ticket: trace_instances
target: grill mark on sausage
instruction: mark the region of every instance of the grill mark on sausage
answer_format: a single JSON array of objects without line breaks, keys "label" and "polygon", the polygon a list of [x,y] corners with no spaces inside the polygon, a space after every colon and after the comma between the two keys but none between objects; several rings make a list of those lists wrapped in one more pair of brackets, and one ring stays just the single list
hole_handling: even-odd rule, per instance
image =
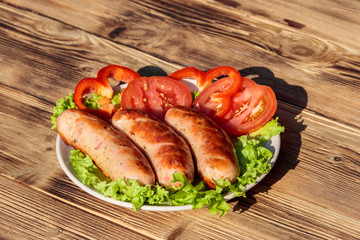
[{"label": "grill mark on sausage", "polygon": [[173,129],[146,113],[137,110],[129,109],[124,109],[115,114],[112,120],[113,124],[119,129],[125,132],[128,136],[143,152],[148,158],[154,170],[157,179],[160,184],[170,184],[173,173],[178,172],[183,173],[192,183],[194,176],[194,165],[190,150],[184,139],[177,135]]},{"label": "grill mark on sausage", "polygon": [[149,120],[149,121],[142,122],[141,124],[134,124],[130,130],[134,133],[132,134],[137,134],[144,138],[146,138],[149,143],[165,143],[163,142],[176,144],[180,142],[174,137],[174,135],[169,132],[168,128],[166,128],[162,126],[154,121]]},{"label": "grill mark on sausage", "polygon": [[187,162],[184,157],[187,153],[183,149],[178,147],[177,145],[171,144],[162,144],[162,145],[158,150],[158,154],[157,152],[156,157],[158,160],[159,165],[163,167],[172,168],[180,170],[186,170],[188,165]]},{"label": "grill mark on sausage", "polygon": [[73,147],[90,156],[94,162],[104,175],[116,181],[118,178],[137,179],[141,185],[154,184],[155,178],[152,169],[146,158],[132,143],[124,134],[116,130],[105,122],[95,117],[76,109],[70,109],[65,111],[58,117],[57,122],[58,131],[63,140]]},{"label": "grill mark on sausage", "polygon": [[216,187],[212,179],[218,180],[216,179],[226,178],[232,182],[235,181],[239,172],[239,168],[231,141],[227,134],[210,119],[195,110],[184,107],[179,106],[169,109],[165,117],[166,122],[179,132],[185,139],[189,145],[194,156],[199,176],[208,187],[212,188]]}]

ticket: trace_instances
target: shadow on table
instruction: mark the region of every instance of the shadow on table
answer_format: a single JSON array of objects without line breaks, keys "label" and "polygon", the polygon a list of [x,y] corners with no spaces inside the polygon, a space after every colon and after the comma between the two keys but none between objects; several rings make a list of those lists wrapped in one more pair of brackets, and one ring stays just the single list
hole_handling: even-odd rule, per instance
[{"label": "shadow on table", "polygon": [[[252,67],[239,70],[241,76],[250,78],[256,82],[257,84],[270,86],[275,93],[278,100],[278,109],[275,115],[279,117],[279,121],[285,128],[285,132],[281,134],[281,149],[276,163],[270,173],[256,186],[247,192],[247,198],[236,198],[228,202],[237,202],[233,210],[243,212],[249,209],[256,201],[255,194],[262,192],[266,192],[270,189],[272,185],[279,181],[289,170],[294,169],[298,163],[298,156],[301,145],[301,133],[306,127],[298,117],[304,108],[306,108],[308,99],[307,94],[303,87],[289,84],[282,79],[275,77],[274,73],[269,69],[265,67]],[[138,70],[138,73],[142,76],[150,77],[151,76],[167,76],[166,72],[160,68],[153,66],[146,66]]]},{"label": "shadow on table", "polygon": [[308,99],[307,93],[303,87],[294,85],[290,85],[282,79],[275,77],[273,72],[269,69],[264,67],[251,67],[240,70],[239,71],[242,76],[250,78],[260,85],[266,85],[271,87],[274,91],[278,100],[278,109],[275,115],[279,117],[279,121],[285,128],[285,132],[281,134],[281,149],[276,163],[270,173],[257,185],[246,193],[247,197],[242,199],[238,198],[232,200],[229,202],[237,202],[233,210],[243,212],[249,209],[256,202],[255,193],[268,192],[272,185],[279,181],[290,170],[295,169],[299,161],[298,156],[301,146],[301,133],[306,127],[301,119],[298,118],[303,109],[306,108]]},{"label": "shadow on table", "polygon": [[140,76],[144,77],[161,76],[167,76],[168,74],[162,69],[158,67],[154,66],[146,66],[141,68],[137,71]]}]

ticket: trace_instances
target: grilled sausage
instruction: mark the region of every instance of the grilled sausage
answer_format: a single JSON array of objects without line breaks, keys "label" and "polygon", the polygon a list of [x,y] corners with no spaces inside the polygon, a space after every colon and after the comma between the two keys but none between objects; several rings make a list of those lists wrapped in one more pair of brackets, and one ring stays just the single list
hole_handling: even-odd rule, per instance
[{"label": "grilled sausage", "polygon": [[[141,150],[145,153],[153,167],[158,184],[172,186],[175,184],[171,182],[173,179],[173,173],[178,172],[183,173],[190,182],[192,182],[194,178],[194,165],[190,149],[184,140],[171,128],[164,123],[141,111],[130,109],[126,109],[116,112],[112,119],[112,123],[114,127],[126,133]],[[175,185],[176,186],[182,185],[178,181]]]},{"label": "grilled sausage", "polygon": [[198,173],[203,182],[210,188],[215,189],[216,185],[212,180],[217,180],[223,178],[227,179],[233,183],[236,179],[240,172],[240,170],[234,148],[229,137],[226,132],[216,125],[211,119],[195,110],[187,107],[179,106],[168,109],[165,117],[165,122],[176,130],[188,143],[193,153]]},{"label": "grilled sausage", "polygon": [[155,176],[150,164],[140,150],[122,133],[115,130],[112,126],[100,119],[94,116],[77,109],[69,109],[60,114],[57,120],[57,131],[66,144],[70,145],[86,154],[90,156],[94,162],[104,174],[106,176],[113,180],[120,178],[127,179],[136,179],[142,185],[155,184]]}]

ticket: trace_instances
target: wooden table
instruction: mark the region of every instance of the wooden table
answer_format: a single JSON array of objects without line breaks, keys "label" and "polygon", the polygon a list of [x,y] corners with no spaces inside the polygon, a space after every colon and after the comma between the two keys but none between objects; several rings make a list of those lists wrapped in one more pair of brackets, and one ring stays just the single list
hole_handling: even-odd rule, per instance
[{"label": "wooden table", "polygon": [[[0,0],[0,110],[0,239],[360,239],[360,2],[349,0],[340,1],[318,0],[271,1],[219,0],[164,1],[146,0],[124,1],[20,0]],[[230,201],[231,211],[223,217],[209,215],[207,208],[178,212],[137,212],[101,201],[78,188],[65,174],[58,163],[55,151],[56,131],[50,129],[52,108],[57,100],[72,92],[78,81],[85,77],[94,77],[99,69],[110,64],[118,64],[138,70],[146,66],[155,66],[169,73],[186,66],[194,66],[203,70],[227,64],[240,70],[241,74],[273,88],[278,98],[278,109],[276,114],[287,130],[282,136],[281,152],[275,167],[263,181],[247,193],[247,198],[237,198]]]}]

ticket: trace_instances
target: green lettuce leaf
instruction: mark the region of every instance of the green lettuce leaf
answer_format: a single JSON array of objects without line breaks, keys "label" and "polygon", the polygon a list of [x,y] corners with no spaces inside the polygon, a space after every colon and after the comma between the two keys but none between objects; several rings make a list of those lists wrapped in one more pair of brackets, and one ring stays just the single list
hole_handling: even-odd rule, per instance
[{"label": "green lettuce leaf", "polygon": [[219,189],[213,190],[207,190],[204,184],[200,181],[196,185],[192,185],[182,173],[176,173],[173,175],[174,181],[183,183],[180,188],[172,187],[163,187],[157,184],[153,186],[150,185],[142,186],[135,180],[126,180],[120,179],[113,181],[103,176],[100,170],[98,169],[89,156],[85,155],[80,150],[72,150],[70,153],[70,160],[74,171],[82,183],[93,188],[105,196],[122,201],[131,202],[135,211],[145,204],[156,205],[166,204],[170,203],[170,205],[193,205],[194,208],[201,208],[207,205],[210,213],[213,214],[219,213],[221,217],[231,208],[223,198]]},{"label": "green lettuce leaf", "polygon": [[121,106],[121,93],[120,91],[116,91],[114,94],[113,99],[112,97],[111,102],[114,106],[115,104],[115,108],[120,108]]},{"label": "green lettuce leaf", "polygon": [[[245,197],[245,187],[249,184],[254,183],[258,177],[270,170],[271,166],[267,161],[273,157],[272,152],[264,147],[266,140],[284,131],[276,119],[266,124],[263,129],[259,129],[258,134],[246,135],[240,137],[234,140],[234,146],[241,170],[240,174],[236,181],[233,185],[227,180],[221,179],[215,181],[216,189],[207,189],[202,181],[198,180],[191,184],[182,173],[173,173],[173,182],[180,182],[182,187],[163,187],[157,184],[153,185],[142,186],[135,180],[126,180],[120,179],[113,181],[105,177],[93,162],[89,156],[85,155],[80,150],[72,150],[70,158],[73,170],[75,171],[77,176],[84,184],[93,188],[105,196],[132,203],[135,212],[145,204],[154,205],[158,205],[169,204],[174,206],[187,205],[192,205],[194,209],[205,207],[207,206],[210,214],[218,214],[223,217],[230,209],[230,205],[223,199],[224,194],[232,193],[236,196],[241,196]],[[269,126],[278,130],[274,131]]]},{"label": "green lettuce leaf", "polygon": [[[215,181],[216,186],[216,190],[206,188],[203,182],[197,179],[192,185],[182,173],[175,173],[173,176],[173,182],[182,182],[181,187],[163,187],[158,184],[152,185],[142,186],[135,180],[126,180],[120,179],[113,181],[106,177],[102,173],[93,162],[91,158],[78,150],[72,150],[70,153],[70,160],[74,171],[80,181],[107,197],[132,203],[135,212],[145,204],[154,205],[171,205],[175,206],[184,205],[192,205],[194,209],[198,208],[207,207],[211,215],[218,213],[221,217],[230,210],[230,206],[223,198],[224,194],[232,193],[236,196],[241,196],[245,197],[245,187],[249,184],[254,183],[258,177],[270,170],[271,166],[268,162],[273,156],[272,152],[265,148],[265,143],[272,137],[284,132],[284,127],[278,123],[278,117],[274,120],[270,121],[256,132],[233,139],[234,150],[238,159],[241,170],[240,174],[236,182],[232,184],[227,180],[221,179]],[[56,128],[56,119],[62,111],[76,107],[73,101],[73,95],[71,92],[67,97],[63,98],[58,101],[53,109],[53,115],[51,119],[53,126],[52,128]],[[99,95],[95,95],[91,98],[84,100],[89,107],[94,108],[98,107],[96,102],[100,99]],[[120,94],[118,91],[111,100],[113,104],[120,104]],[[198,94],[194,92],[195,99]]]},{"label": "green lettuce leaf", "polygon": [[272,137],[284,132],[285,128],[278,123],[278,116],[277,118],[272,120],[268,122],[261,128],[254,132],[249,134],[249,138],[254,139],[259,139],[264,142],[265,140],[265,142],[271,139]]},{"label": "green lettuce leaf", "polygon": [[56,106],[53,107],[53,114],[51,117],[52,126],[51,129],[56,129],[56,120],[59,115],[64,111],[68,109],[75,108],[77,108],[73,100],[73,93],[69,93],[69,95],[65,97],[60,99],[56,102]]},{"label": "green lettuce leaf", "polygon": [[[77,108],[73,100],[73,93],[69,93],[69,95],[65,97],[58,100],[52,110],[53,110],[53,114],[51,117],[51,121],[52,125],[51,129],[56,129],[56,120],[59,115],[64,111],[68,109]],[[100,104],[97,102],[103,97],[100,95],[95,93],[90,97],[85,97],[84,100],[84,105],[92,109],[96,109],[100,108]],[[111,101],[111,103],[115,105],[116,109],[121,107],[121,97],[120,99],[121,94],[120,91],[116,91]]]},{"label": "green lettuce leaf", "polygon": [[192,102],[199,96],[200,92],[191,92],[192,98]]},{"label": "green lettuce leaf", "polygon": [[284,132],[284,127],[278,123],[278,118],[270,121],[257,131],[248,135],[244,135],[233,140],[233,143],[239,163],[241,172],[237,182],[230,187],[230,192],[234,192],[235,196],[241,196],[245,197],[245,189],[246,185],[250,184],[255,182],[257,178],[266,173],[270,171],[271,167],[269,160],[273,158],[273,153],[265,147],[266,142],[272,138],[272,137]]},{"label": "green lettuce leaf", "polygon": [[[101,107],[100,103],[99,105],[99,99],[100,101],[103,97],[100,95],[96,93],[93,93],[91,97],[85,97],[84,100],[84,105],[89,108],[93,109],[97,109]],[[120,108],[121,106],[121,100],[120,95],[121,97],[121,93],[120,91],[116,91],[113,96],[111,100],[111,103],[115,105],[116,108]]]},{"label": "green lettuce leaf", "polygon": [[70,159],[72,168],[81,182],[88,186],[92,187],[100,193],[107,197],[110,197],[122,201],[131,202],[135,211],[137,210],[146,203],[154,205],[169,201],[169,192],[157,184],[154,186],[146,185],[148,186],[142,186],[135,180],[126,180],[120,179],[113,181],[103,175],[102,173],[93,162],[90,157],[84,154],[79,150],[73,149],[70,153]]},{"label": "green lettuce leaf", "polygon": [[86,107],[92,109],[97,109],[101,107],[101,105],[97,102],[104,97],[102,97],[102,96],[96,93],[93,93],[91,97],[84,97],[84,98],[83,102]]},{"label": "green lettuce leaf", "polygon": [[76,174],[79,179],[86,185],[95,187],[98,184],[103,181],[110,181],[109,179],[105,178],[101,171],[99,170],[90,157],[84,154],[79,150],[72,149],[70,153],[70,160],[72,167]]}]

